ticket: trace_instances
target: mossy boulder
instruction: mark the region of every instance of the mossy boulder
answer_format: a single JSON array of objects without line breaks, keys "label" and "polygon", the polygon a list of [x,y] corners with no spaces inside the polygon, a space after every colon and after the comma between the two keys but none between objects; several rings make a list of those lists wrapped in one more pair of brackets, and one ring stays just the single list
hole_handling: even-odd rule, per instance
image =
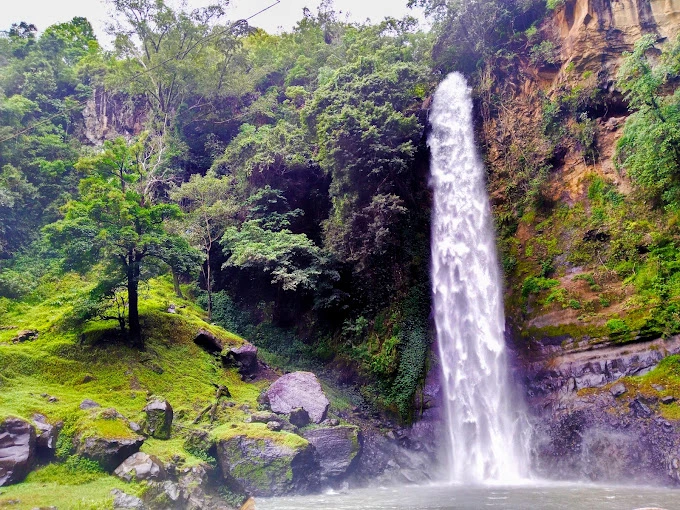
[{"label": "mossy boulder", "polygon": [[264,424],[255,424],[247,429],[228,429],[222,434],[218,433],[216,440],[217,458],[227,485],[237,490],[246,492],[254,496],[278,496],[293,493],[302,493],[313,489],[319,484],[318,473],[319,467],[313,447],[303,437],[284,432],[275,432],[268,430]]},{"label": "mossy boulder", "polygon": [[138,452],[144,442],[144,438],[134,433],[123,418],[119,416],[111,418],[94,417],[96,419],[87,419],[80,422],[78,427],[79,431],[75,437],[76,453],[88,459],[98,462],[101,467],[108,472],[112,472],[124,461],[133,454]]},{"label": "mossy boulder", "polygon": [[168,439],[171,437],[173,417],[173,410],[170,404],[165,400],[152,400],[144,409],[146,416],[143,426],[144,432],[150,436],[159,439]]}]

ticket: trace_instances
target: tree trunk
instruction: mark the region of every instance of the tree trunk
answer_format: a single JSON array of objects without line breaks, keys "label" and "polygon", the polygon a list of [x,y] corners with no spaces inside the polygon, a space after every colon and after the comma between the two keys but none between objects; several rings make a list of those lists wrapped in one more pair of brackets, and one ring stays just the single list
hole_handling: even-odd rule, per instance
[{"label": "tree trunk", "polygon": [[179,276],[177,272],[173,269],[171,269],[173,279],[174,291],[177,297],[183,300],[183,296],[180,285]]},{"label": "tree trunk", "polygon": [[208,252],[206,263],[207,268],[206,269],[206,285],[208,297],[208,306],[207,304],[208,312],[208,323],[212,320],[212,285],[211,278],[210,257]]},{"label": "tree trunk", "polygon": [[144,342],[142,338],[138,306],[138,289],[140,270],[140,264],[136,253],[132,252],[128,254],[127,277],[128,302],[129,310],[128,314],[129,318],[129,333],[132,346],[144,350]]}]

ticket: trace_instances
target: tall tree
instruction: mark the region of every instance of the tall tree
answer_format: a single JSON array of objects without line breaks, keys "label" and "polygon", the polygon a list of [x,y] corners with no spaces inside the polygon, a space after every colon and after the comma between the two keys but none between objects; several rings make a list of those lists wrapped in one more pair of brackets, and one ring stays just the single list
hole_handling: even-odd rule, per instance
[{"label": "tall tree", "polygon": [[[92,175],[80,181],[80,198],[68,202],[64,208],[64,218],[44,228],[48,241],[63,253],[65,268],[85,271],[104,261],[103,281],[107,281],[112,288],[124,282],[127,292],[129,338],[133,346],[143,349],[144,345],[139,317],[139,284],[142,277],[142,264],[148,258],[155,258],[170,264],[175,260],[178,251],[189,252],[191,248],[180,236],[169,234],[165,227],[165,221],[179,217],[180,211],[176,205],[155,204],[145,198],[134,186],[144,178],[137,158],[141,149],[139,143],[130,145],[118,139],[99,155],[88,158],[78,166],[92,171]],[[100,290],[99,295],[108,294]]]},{"label": "tall tree", "polygon": [[219,177],[211,171],[204,176],[194,175],[180,187],[173,190],[170,194],[171,199],[177,202],[186,213],[179,227],[183,234],[189,241],[191,245],[201,250],[205,258],[201,269],[208,296],[208,317],[212,319],[212,298],[213,280],[211,260],[211,255],[214,246],[224,233],[227,227],[234,223],[234,219],[240,207],[235,199],[233,179],[228,177]]}]

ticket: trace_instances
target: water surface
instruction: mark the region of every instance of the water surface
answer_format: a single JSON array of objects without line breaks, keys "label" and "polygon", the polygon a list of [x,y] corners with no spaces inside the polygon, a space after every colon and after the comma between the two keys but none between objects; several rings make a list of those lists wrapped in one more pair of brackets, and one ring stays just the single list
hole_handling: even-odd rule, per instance
[{"label": "water surface", "polygon": [[382,488],[355,490],[344,493],[329,493],[313,496],[265,499],[257,499],[256,510],[448,510],[591,510],[633,510],[643,508],[661,508],[667,510],[680,510],[680,491],[666,488],[638,487],[615,487],[574,484],[539,484],[528,486],[458,486],[452,485]]}]

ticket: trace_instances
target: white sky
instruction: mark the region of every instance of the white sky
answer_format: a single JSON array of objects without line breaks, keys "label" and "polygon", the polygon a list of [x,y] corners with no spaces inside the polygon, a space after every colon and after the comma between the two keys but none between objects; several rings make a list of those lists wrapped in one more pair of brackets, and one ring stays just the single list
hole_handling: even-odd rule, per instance
[{"label": "white sky", "polygon": [[[7,30],[12,23],[23,21],[35,24],[40,32],[52,24],[70,21],[75,16],[85,17],[91,22],[100,41],[105,44],[109,38],[104,32],[104,26],[110,18],[110,9],[103,0],[2,0],[0,10],[0,30]],[[406,7],[407,0],[334,0],[334,7],[337,12],[342,12],[341,19],[347,14],[352,21],[365,21],[368,17],[374,22],[381,21],[385,16],[401,17],[407,14],[420,17],[419,12]],[[282,0],[279,4],[252,20],[251,25],[260,27],[271,33],[290,30],[302,16],[302,9],[307,6],[314,14],[321,0]],[[276,0],[231,0],[227,17],[231,20],[244,19],[271,4]],[[188,6],[195,7],[210,4],[210,0],[187,0]],[[177,5],[177,0],[166,0],[169,5]]]}]

